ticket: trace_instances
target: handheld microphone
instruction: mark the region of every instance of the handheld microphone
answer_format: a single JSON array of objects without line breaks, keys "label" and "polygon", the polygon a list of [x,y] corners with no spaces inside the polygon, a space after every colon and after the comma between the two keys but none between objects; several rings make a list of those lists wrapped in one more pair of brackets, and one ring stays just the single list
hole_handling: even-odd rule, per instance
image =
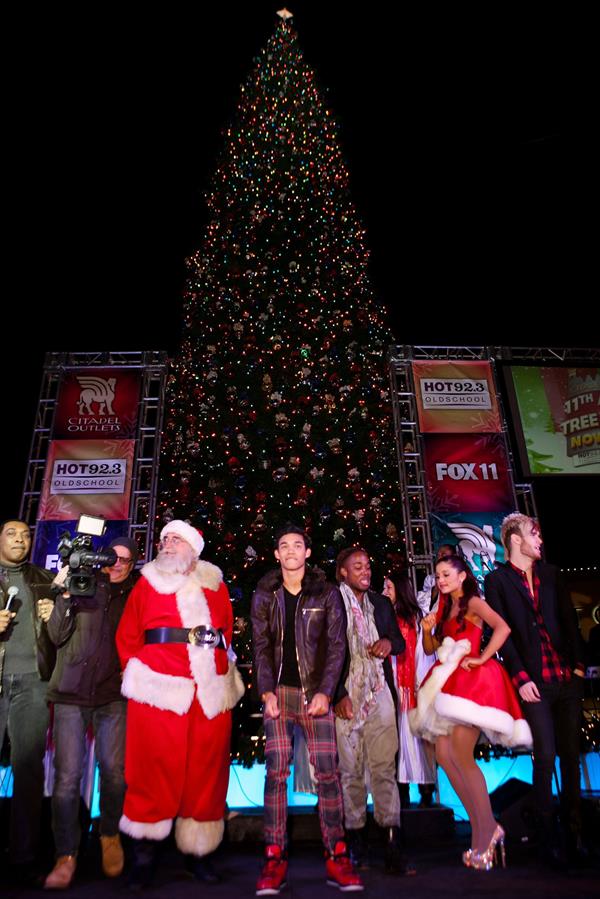
[{"label": "handheld microphone", "polygon": [[12,601],[19,591],[19,588],[13,585],[8,588],[7,595],[7,600],[4,609],[6,611],[10,611],[10,608]]}]

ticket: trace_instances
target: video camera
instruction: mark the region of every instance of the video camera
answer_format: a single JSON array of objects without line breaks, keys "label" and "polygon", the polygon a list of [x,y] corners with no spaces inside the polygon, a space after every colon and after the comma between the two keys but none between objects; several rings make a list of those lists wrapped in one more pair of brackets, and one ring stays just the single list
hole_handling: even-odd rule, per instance
[{"label": "video camera", "polygon": [[77,536],[72,539],[69,531],[64,531],[56,548],[63,561],[69,565],[69,569],[63,590],[74,596],[90,597],[95,595],[97,587],[96,570],[100,568],[113,566],[117,559],[117,555],[113,548],[100,549],[98,552],[93,549],[92,537],[101,537],[105,533],[106,523],[104,519],[88,515],[81,515],[78,521],[76,530]]}]

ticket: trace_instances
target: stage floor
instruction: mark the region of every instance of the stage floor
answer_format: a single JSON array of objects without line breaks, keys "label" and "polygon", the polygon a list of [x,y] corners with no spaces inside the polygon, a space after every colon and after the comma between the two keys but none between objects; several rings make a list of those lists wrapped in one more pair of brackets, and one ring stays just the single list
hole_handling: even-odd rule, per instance
[{"label": "stage floor", "polygon": [[[600,878],[600,857],[596,858],[587,869],[560,874],[546,869],[509,846],[506,870],[496,869],[488,873],[465,869],[461,863],[461,852],[468,844],[468,829],[460,824],[451,839],[438,840],[433,846],[424,838],[409,847],[408,855],[418,868],[415,877],[392,877],[384,874],[382,848],[376,845],[371,852],[371,867],[363,873],[366,895],[421,899],[432,896],[457,897],[501,896],[513,899],[530,899],[539,895],[549,899],[597,897]],[[223,899],[254,895],[255,883],[260,869],[262,846],[258,843],[229,843],[221,848],[215,858],[215,866],[223,876],[223,883],[213,886],[198,885],[185,872],[181,858],[170,839],[164,846],[154,886],[144,892],[151,899],[191,899],[200,895]],[[290,854],[289,885],[281,894],[282,899],[330,899],[336,892],[325,884],[324,866],[319,845],[302,842],[295,846]],[[81,858],[76,880],[68,895],[72,899],[91,899],[128,895],[124,876],[115,880],[108,880],[101,875],[97,838],[91,833]],[[8,889],[6,896],[40,897],[40,890]]]}]

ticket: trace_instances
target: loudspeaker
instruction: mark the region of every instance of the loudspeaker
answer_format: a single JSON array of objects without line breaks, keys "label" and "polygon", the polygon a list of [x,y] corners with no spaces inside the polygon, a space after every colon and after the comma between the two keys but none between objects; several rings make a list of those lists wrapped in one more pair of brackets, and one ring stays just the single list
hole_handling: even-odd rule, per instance
[{"label": "loudspeaker", "polygon": [[532,813],[531,800],[532,788],[530,784],[515,778],[511,778],[491,793],[490,798],[492,809],[511,841],[527,845],[533,839],[534,831],[534,821]]}]

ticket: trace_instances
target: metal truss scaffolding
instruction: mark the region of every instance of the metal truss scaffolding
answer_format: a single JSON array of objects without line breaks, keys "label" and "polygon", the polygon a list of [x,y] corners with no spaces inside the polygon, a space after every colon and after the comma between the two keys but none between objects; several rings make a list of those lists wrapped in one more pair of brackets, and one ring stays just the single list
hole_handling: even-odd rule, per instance
[{"label": "metal truss scaffolding", "polygon": [[45,360],[42,382],[19,516],[34,529],[43,485],[43,480],[60,385],[64,374],[75,369],[95,367],[127,367],[141,370],[141,393],[133,467],[129,519],[130,536],[135,539],[140,551],[140,559],[147,561],[151,556],[159,467],[160,449],[167,369],[167,354],[162,351],[98,352],[47,353]]},{"label": "metal truss scaffolding", "polygon": [[[388,356],[400,488],[406,541],[407,561],[415,589],[421,584],[426,574],[433,572],[433,553],[425,475],[423,445],[418,426],[415,388],[411,362],[419,360],[479,360],[491,362],[494,371],[498,362],[530,362],[534,364],[552,364],[570,362],[577,364],[600,361],[600,348],[588,348],[451,346],[411,346],[397,345],[389,347]],[[530,484],[514,484],[517,509],[537,518],[532,488]],[[501,397],[497,391],[497,397],[503,420],[505,437],[510,466],[514,471],[513,458],[506,431],[506,421]]]}]

